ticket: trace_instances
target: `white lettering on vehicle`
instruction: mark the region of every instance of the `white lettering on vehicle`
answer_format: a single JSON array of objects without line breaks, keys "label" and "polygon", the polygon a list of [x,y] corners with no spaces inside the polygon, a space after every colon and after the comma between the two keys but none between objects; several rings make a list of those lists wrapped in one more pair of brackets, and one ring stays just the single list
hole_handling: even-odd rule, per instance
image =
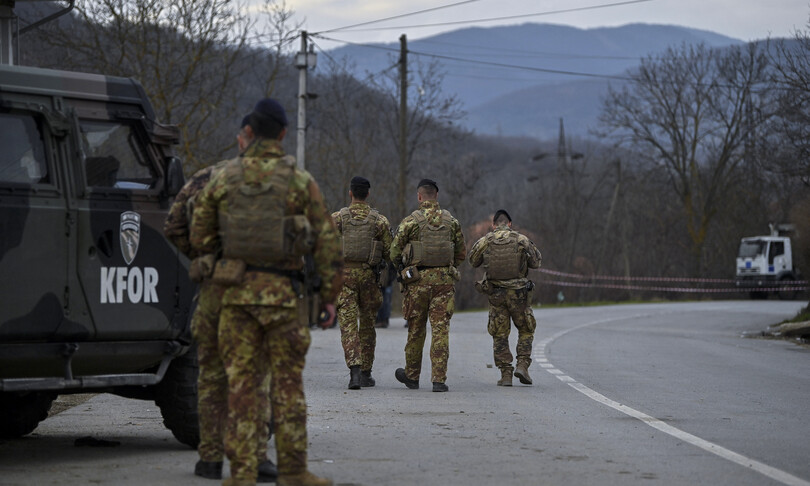
[{"label": "white lettering on vehicle", "polygon": [[158,271],[153,267],[146,267],[142,269],[138,267],[101,267],[100,282],[100,300],[102,304],[109,303],[116,304],[127,303],[158,303],[157,287],[159,280]]}]

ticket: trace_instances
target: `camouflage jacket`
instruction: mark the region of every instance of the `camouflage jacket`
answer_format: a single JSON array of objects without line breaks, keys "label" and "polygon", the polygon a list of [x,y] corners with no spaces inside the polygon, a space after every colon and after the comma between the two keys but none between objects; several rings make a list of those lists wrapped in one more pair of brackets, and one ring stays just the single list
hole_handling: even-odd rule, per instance
[{"label": "camouflage jacket", "polygon": [[[388,261],[392,239],[389,221],[384,215],[380,214],[376,222],[376,226],[375,239],[382,242],[382,254],[384,262]],[[344,278],[344,285],[350,285],[356,282],[376,278],[376,272],[367,265],[353,267],[344,266],[343,274]],[[356,202],[351,204],[348,208],[351,214],[352,219],[362,220],[366,218],[372,208],[365,202]],[[340,217],[340,211],[336,211],[331,215],[339,233],[343,233],[342,221]]]},{"label": "camouflage jacket", "polygon": [[[543,260],[540,252],[531,240],[524,235],[518,233],[518,245],[525,251],[527,268],[522,277],[513,279],[503,280],[488,280],[493,286],[510,289],[520,289],[525,287],[528,282],[528,268],[538,268]],[[485,253],[489,245],[488,240],[488,234],[478,240],[471,249],[469,262],[474,267],[480,266],[483,262]],[[495,237],[506,237],[512,230],[506,225],[500,225],[491,231]]]},{"label": "camouflage jacket", "polygon": [[[457,266],[466,259],[466,248],[463,234],[459,222],[453,216],[452,220],[451,237],[454,248],[454,262],[453,267],[439,267],[419,269],[421,277],[418,283],[432,285],[451,284],[455,282],[454,274],[458,273]],[[419,236],[419,223],[410,215],[403,219],[399,226],[391,244],[390,259],[396,265],[400,265],[403,250],[409,241],[417,240]],[[421,201],[419,210],[424,214],[430,224],[439,224],[441,220],[441,209],[437,201]]]},{"label": "camouflage jacket", "polygon": [[189,179],[175,198],[164,224],[164,234],[178,249],[182,253],[191,259],[199,255],[192,250],[189,238],[190,225],[196,197],[211,179],[213,173],[219,172],[229,160],[226,160],[199,170]]},{"label": "camouflage jacket", "polygon": [[[323,302],[334,303],[340,287],[342,263],[340,241],[333,223],[327,211],[319,187],[308,172],[295,169],[286,196],[287,214],[305,214],[316,237],[313,254],[316,271],[321,280],[320,294]],[[228,194],[233,188],[228,185],[225,171],[220,171],[210,181],[198,196],[191,225],[190,238],[192,249],[202,254],[219,252],[220,247],[218,212],[228,212]],[[259,305],[289,307],[296,306],[297,297],[289,277],[267,272],[247,271],[242,284],[230,287],[223,296],[223,305]],[[251,145],[239,159],[242,163],[246,180],[262,182],[274,169],[284,153],[279,140],[259,139]],[[291,259],[278,267],[282,269],[301,269],[301,260]]]}]

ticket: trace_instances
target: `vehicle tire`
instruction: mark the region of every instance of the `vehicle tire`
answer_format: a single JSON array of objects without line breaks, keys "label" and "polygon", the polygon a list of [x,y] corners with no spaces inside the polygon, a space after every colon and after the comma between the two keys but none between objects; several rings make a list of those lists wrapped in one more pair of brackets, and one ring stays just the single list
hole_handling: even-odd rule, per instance
[{"label": "vehicle tire", "polygon": [[46,418],[53,402],[57,395],[53,392],[30,392],[22,394],[12,393],[0,393],[0,438],[17,438],[28,434],[35,430],[39,423]]},{"label": "vehicle tire", "polygon": [[[788,290],[784,291],[780,290],[777,293],[779,300],[795,300],[799,292],[795,290]],[[787,286],[794,286],[793,282],[796,280],[793,277],[787,276],[780,279],[780,284]]]},{"label": "vehicle tire", "polygon": [[196,449],[200,441],[197,402],[197,392],[198,366],[196,346],[194,346],[184,355],[173,359],[162,381],[155,386],[155,402],[160,409],[165,425],[180,442]]}]

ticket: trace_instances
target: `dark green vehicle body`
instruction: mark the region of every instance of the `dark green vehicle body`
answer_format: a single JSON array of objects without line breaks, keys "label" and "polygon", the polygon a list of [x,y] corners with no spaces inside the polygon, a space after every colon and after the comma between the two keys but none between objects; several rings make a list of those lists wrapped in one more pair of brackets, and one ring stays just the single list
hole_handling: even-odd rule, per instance
[{"label": "dark green vehicle body", "polygon": [[4,65],[0,65],[0,330],[0,436],[20,436],[32,431],[57,394],[96,391],[157,400],[167,425],[180,441],[196,447],[196,362],[188,326],[194,288],[187,276],[187,261],[163,235],[162,227],[172,198],[183,184],[181,164],[171,153],[180,136],[178,128],[159,124],[142,87],[132,79]]}]

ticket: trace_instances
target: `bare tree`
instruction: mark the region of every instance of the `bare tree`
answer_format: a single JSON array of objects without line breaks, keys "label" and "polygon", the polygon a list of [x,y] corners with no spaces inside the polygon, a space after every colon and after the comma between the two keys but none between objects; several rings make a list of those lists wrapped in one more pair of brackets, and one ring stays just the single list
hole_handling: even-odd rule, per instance
[{"label": "bare tree", "polygon": [[775,68],[772,80],[778,97],[779,115],[775,124],[776,132],[779,136],[774,144],[780,149],[781,157],[770,161],[769,167],[791,175],[800,177],[806,184],[810,184],[810,29],[796,32],[793,40],[778,40],[774,42],[772,61]]},{"label": "bare tree", "polygon": [[257,28],[259,17],[249,15],[246,4],[236,0],[78,0],[72,19],[45,26],[43,36],[47,43],[64,54],[55,67],[137,78],[152,101],[159,120],[179,125],[182,133],[181,153],[188,173],[221,158],[234,146],[235,123],[246,110],[240,106],[240,97],[244,95],[245,76],[252,72],[262,79],[250,82],[254,99],[271,92],[281,64],[277,61],[283,50],[293,39],[289,22],[292,14],[283,3],[266,0],[262,10],[267,19],[262,28]]},{"label": "bare tree", "polygon": [[[408,91],[408,112],[406,116],[407,134],[406,149],[406,174],[412,174],[417,165],[416,160],[420,156],[419,151],[429,149],[436,144],[449,142],[446,137],[460,135],[461,131],[443,131],[441,127],[450,127],[465,114],[456,95],[448,95],[441,90],[445,74],[438,61],[424,62],[418,60],[409,66],[407,87]],[[381,126],[399,152],[399,96],[402,88],[396,71],[388,70],[382,75],[371,79],[372,86],[386,96],[381,106],[375,107],[384,115]],[[439,161],[423,158],[419,164],[423,174],[435,173],[440,170]],[[398,217],[404,217],[407,213],[406,208],[397,208]]]},{"label": "bare tree", "polygon": [[666,172],[671,190],[677,195],[683,211],[685,227],[691,243],[692,272],[698,273],[703,270],[701,263],[703,247],[714,218],[723,209],[725,193],[733,187],[740,166],[746,159],[746,148],[757,127],[768,117],[768,100],[759,90],[766,83],[768,61],[761,46],[752,43],[745,46],[714,50],[701,45],[671,48],[661,55],[645,58],[636,72],[631,73],[629,83],[620,90],[610,89],[599,121],[623,144],[632,148],[650,163]]}]

